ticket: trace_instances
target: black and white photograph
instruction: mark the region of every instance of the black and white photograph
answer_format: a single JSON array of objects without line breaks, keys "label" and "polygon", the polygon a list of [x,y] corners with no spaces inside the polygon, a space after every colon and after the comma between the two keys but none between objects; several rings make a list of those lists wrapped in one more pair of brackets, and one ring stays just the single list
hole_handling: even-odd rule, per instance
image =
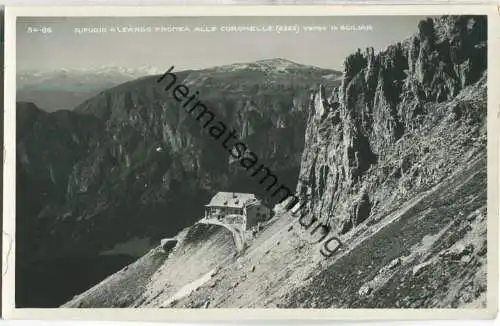
[{"label": "black and white photograph", "polygon": [[15,308],[148,308],[209,310],[214,308],[333,309],[491,309],[490,256],[488,221],[498,213],[488,211],[488,67],[488,14],[421,15],[416,11],[409,15],[369,15],[121,16],[16,16],[15,24],[15,145],[15,216],[11,216],[14,226]]}]

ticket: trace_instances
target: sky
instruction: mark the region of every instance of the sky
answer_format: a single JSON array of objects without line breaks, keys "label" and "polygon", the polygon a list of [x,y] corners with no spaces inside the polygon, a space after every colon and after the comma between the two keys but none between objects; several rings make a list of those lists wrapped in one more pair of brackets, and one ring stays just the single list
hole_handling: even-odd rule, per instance
[{"label": "sky", "polygon": [[[17,71],[27,70],[80,69],[104,66],[121,66],[129,68],[148,66],[164,69],[173,65],[178,69],[198,69],[229,64],[276,58],[283,58],[304,64],[325,68],[341,70],[345,57],[359,48],[374,47],[376,52],[413,34],[422,16],[324,16],[320,17],[19,17],[17,23]],[[250,31],[230,32],[226,30],[235,26],[273,27],[273,31]],[[325,26],[325,31],[306,31],[307,26]],[[276,26],[295,26],[286,31],[276,32]],[[172,31],[172,27],[190,28],[190,31]],[[83,28],[97,28],[100,33],[92,33]],[[134,32],[129,29],[143,27],[143,32]],[[350,31],[342,30],[342,26],[352,26]],[[214,28],[209,33],[198,28]]]}]

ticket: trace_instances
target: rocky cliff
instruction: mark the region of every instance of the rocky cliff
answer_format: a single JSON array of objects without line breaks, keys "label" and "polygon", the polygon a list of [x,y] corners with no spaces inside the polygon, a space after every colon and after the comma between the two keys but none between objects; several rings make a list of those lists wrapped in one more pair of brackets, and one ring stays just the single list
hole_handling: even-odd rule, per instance
[{"label": "rocky cliff", "polygon": [[[179,234],[177,248],[164,254],[160,247],[67,303],[65,307],[284,308],[482,308],[486,307],[487,225],[486,194],[486,17],[453,16],[427,19],[421,22],[415,35],[376,54],[370,48],[363,54],[360,50],[346,59],[342,84],[332,92],[322,87],[311,98],[299,179],[297,188],[305,207],[299,219],[288,212],[280,213],[257,233],[248,235],[243,251],[226,252],[232,240],[225,230],[201,232],[198,224]],[[328,243],[321,242],[304,219],[318,219],[340,238],[342,245],[327,258],[319,250],[328,248]],[[195,251],[190,241],[183,240],[186,234],[204,234]]]},{"label": "rocky cliff", "polygon": [[[312,109],[309,114],[305,146],[297,191],[306,205],[304,210],[312,213],[315,217],[328,224],[338,233],[344,234],[370,217],[374,211],[386,209],[395,200],[408,194],[426,190],[452,171],[461,152],[469,146],[483,146],[486,140],[485,127],[486,110],[478,105],[481,94],[457,95],[468,86],[478,83],[484,87],[486,83],[486,56],[487,26],[485,17],[434,17],[420,22],[417,34],[375,55],[372,48],[357,52],[346,58],[343,83],[330,94],[322,88],[314,95]],[[462,131],[454,137],[463,138],[463,143],[448,147],[451,129]],[[440,134],[434,133],[442,127]]]}]

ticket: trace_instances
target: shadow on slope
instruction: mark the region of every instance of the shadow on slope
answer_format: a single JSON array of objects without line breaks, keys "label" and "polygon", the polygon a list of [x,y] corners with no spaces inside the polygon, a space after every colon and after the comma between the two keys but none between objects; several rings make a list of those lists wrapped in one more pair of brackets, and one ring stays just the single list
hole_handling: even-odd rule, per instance
[{"label": "shadow on slope", "polygon": [[126,255],[110,255],[106,256],[82,256],[40,261],[21,266],[16,269],[16,292],[16,308],[52,308],[56,307],[72,298],[75,293],[80,293],[88,289],[104,278],[112,274],[124,266],[133,262],[136,258]]}]

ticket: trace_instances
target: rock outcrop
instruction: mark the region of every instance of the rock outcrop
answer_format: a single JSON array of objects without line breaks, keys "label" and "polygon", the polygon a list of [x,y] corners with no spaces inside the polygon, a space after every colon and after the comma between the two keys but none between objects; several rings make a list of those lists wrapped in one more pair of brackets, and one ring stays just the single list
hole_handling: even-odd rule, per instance
[{"label": "rock outcrop", "polygon": [[[436,105],[452,101],[463,89],[480,81],[485,84],[487,27],[486,17],[476,16],[447,17],[431,18],[421,21],[415,35],[376,54],[372,47],[352,54],[345,61],[344,78],[341,85],[328,95],[323,88],[312,96],[306,136],[306,141],[297,191],[303,201],[307,201],[306,211],[311,213],[340,233],[345,233],[369,218],[372,211],[389,204],[392,196],[376,194],[381,185],[390,179],[396,182],[404,175],[415,172],[415,166],[426,155],[425,140],[421,142],[421,152],[404,152],[412,141],[410,134],[424,138],[431,128],[449,115],[453,115],[457,120],[472,118],[484,123],[485,111],[477,112],[466,103],[455,103],[450,107],[440,111]],[[443,171],[439,171],[433,176],[442,175]],[[452,163],[443,159],[442,164]],[[439,162],[427,162],[432,166]],[[469,117],[461,116],[466,111]]]}]

